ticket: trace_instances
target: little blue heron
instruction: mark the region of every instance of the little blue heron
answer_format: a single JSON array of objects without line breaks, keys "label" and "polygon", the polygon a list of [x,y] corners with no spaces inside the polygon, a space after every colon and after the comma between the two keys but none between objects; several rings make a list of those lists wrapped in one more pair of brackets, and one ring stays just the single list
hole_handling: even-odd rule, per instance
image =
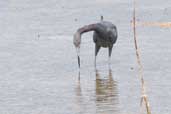
[{"label": "little blue heron", "polygon": [[[81,40],[81,36],[82,34],[90,31],[94,31],[93,36],[93,40],[95,44],[95,67],[96,65],[96,57],[101,47],[108,48],[109,50],[109,65],[110,63],[110,59],[112,51],[113,45],[116,42],[118,35],[116,26],[110,22],[106,21],[103,21],[103,16],[101,16],[101,21],[97,23],[93,24],[86,25],[78,29],[74,35],[74,37],[73,42],[76,48],[78,49],[80,48]],[[80,63],[79,54],[78,56],[78,62],[80,68]]]}]

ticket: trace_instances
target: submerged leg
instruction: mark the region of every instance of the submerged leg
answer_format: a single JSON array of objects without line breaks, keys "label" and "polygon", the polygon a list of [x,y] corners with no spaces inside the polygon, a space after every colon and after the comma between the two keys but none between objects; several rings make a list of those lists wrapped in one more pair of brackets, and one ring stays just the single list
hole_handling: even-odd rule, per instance
[{"label": "submerged leg", "polygon": [[100,49],[100,46],[96,44],[95,45],[95,59],[94,64],[96,68],[96,57]]},{"label": "submerged leg", "polygon": [[109,46],[109,58],[108,59],[109,67],[111,70],[111,57],[113,45],[111,46]]}]

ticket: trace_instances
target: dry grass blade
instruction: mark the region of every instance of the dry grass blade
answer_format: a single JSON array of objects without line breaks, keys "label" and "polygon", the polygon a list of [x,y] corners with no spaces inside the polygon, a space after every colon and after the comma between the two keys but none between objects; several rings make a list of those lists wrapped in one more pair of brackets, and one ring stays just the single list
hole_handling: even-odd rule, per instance
[{"label": "dry grass blade", "polygon": [[139,76],[141,80],[142,88],[142,96],[140,104],[141,102],[141,106],[144,101],[146,107],[147,113],[147,114],[151,114],[150,108],[148,100],[145,89],[145,85],[143,77],[143,67],[141,63],[140,54],[139,48],[138,47],[137,40],[136,25],[136,7],[135,9],[136,4],[136,0],[134,0],[134,4],[133,15],[133,26],[134,40],[134,44],[136,52],[136,56],[138,65]]},{"label": "dry grass blade", "polygon": [[[171,22],[143,22],[137,21],[136,24],[136,26],[148,27],[152,27],[150,26],[155,27],[167,28],[171,28]],[[132,24],[133,24],[133,23],[132,22]]]}]

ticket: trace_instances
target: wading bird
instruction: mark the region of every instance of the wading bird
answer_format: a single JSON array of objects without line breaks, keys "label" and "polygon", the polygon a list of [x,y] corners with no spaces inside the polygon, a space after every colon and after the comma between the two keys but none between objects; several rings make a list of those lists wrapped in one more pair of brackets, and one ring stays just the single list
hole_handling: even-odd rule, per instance
[{"label": "wading bird", "polygon": [[[80,48],[81,40],[81,36],[82,34],[90,31],[94,31],[93,36],[93,40],[95,44],[95,68],[96,66],[96,57],[101,47],[108,48],[109,52],[109,64],[110,66],[110,61],[113,45],[116,42],[117,38],[118,35],[116,26],[110,22],[106,21],[103,21],[103,16],[101,16],[101,21],[97,23],[88,25],[86,25],[78,29],[74,35],[74,37],[73,42],[76,48],[78,49]],[[79,54],[78,56],[78,62],[80,68],[80,63]]]}]

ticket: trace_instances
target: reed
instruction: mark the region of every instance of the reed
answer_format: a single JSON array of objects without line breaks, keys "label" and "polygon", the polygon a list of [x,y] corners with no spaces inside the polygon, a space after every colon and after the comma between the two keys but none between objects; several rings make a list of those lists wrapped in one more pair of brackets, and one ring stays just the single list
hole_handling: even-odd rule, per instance
[{"label": "reed", "polygon": [[[143,22],[137,21],[136,24],[136,26],[149,27],[156,27],[167,28],[171,28],[171,22]],[[132,24],[133,26],[133,21]]]},{"label": "reed", "polygon": [[134,39],[134,43],[136,54],[137,61],[138,67],[138,74],[141,80],[141,89],[142,95],[141,100],[140,102],[142,108],[143,101],[146,108],[147,114],[151,114],[151,112],[150,107],[148,99],[146,92],[145,86],[145,82],[143,76],[143,67],[141,61],[140,51],[138,45],[137,39],[136,24],[136,0],[134,0],[133,16],[133,31]]}]

